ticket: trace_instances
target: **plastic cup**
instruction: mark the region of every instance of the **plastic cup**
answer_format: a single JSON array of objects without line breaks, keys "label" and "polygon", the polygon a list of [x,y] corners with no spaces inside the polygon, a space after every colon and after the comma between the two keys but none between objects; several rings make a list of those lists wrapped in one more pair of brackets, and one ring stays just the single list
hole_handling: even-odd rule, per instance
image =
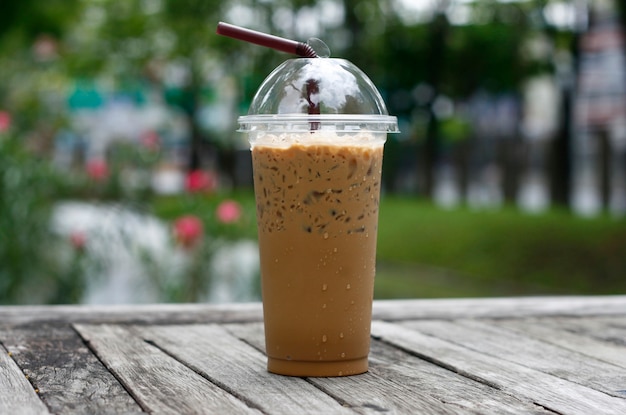
[{"label": "plastic cup", "polygon": [[272,72],[261,85],[252,102],[248,115],[239,117],[240,131],[247,132],[251,146],[257,214],[266,348],[269,372],[297,376],[345,376],[367,372],[375,269],[376,245],[383,147],[388,132],[397,132],[397,119],[388,115],[381,96],[366,75],[350,62],[340,59],[300,58],[286,61]]}]

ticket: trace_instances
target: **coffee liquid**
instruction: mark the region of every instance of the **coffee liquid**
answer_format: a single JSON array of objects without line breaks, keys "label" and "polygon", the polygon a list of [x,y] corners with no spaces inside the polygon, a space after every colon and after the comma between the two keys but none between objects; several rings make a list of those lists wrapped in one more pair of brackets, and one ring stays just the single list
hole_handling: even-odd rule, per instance
[{"label": "coffee liquid", "polygon": [[383,148],[381,144],[345,146],[325,143],[321,144],[292,144],[288,146],[254,145],[252,151],[260,252],[266,345],[269,372],[297,376],[342,376],[367,372],[370,341],[371,310],[373,295],[378,215]]}]

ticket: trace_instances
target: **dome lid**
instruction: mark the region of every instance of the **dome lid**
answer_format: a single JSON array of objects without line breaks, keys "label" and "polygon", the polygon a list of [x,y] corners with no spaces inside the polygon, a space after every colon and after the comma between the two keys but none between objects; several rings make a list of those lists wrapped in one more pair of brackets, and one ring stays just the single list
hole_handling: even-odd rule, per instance
[{"label": "dome lid", "polygon": [[357,67],[347,60],[332,58],[300,58],[288,60],[281,64],[264,80],[254,97],[249,109],[248,115],[239,117],[240,131],[265,130],[279,132],[318,129],[329,129],[355,131],[388,132],[397,132],[397,117],[389,116],[383,99],[371,80]]}]

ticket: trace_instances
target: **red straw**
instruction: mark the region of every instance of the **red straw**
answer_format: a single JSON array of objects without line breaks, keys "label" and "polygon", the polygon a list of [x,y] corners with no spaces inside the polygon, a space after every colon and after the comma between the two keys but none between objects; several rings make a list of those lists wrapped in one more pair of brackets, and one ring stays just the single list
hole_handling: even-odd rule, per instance
[{"label": "red straw", "polygon": [[219,21],[217,28],[217,34],[275,49],[280,51],[297,55],[303,57],[316,58],[317,54],[308,44],[275,36],[225,23]]}]

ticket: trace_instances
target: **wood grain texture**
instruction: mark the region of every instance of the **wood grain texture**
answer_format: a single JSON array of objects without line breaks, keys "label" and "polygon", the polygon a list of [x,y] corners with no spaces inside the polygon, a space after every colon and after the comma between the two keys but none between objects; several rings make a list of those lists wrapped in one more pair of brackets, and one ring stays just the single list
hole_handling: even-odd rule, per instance
[{"label": "wood grain texture", "polygon": [[402,320],[431,319],[496,318],[525,318],[535,316],[608,316],[617,315],[626,316],[626,295],[617,296],[566,296],[544,297],[514,297],[451,299],[392,300],[375,301],[373,309],[375,319],[390,321]]},{"label": "wood grain texture", "polygon": [[115,378],[89,350],[75,331],[68,324],[42,324],[34,327],[0,331],[0,339],[11,353],[13,358],[21,368],[32,384],[38,391],[38,395],[53,413],[74,414],[104,414],[123,413],[127,414],[142,413],[141,409]]},{"label": "wood grain texture", "polygon": [[[424,320],[402,324],[421,333],[437,337],[500,360],[511,362],[549,374],[618,397],[624,397],[619,391],[624,388],[625,372],[623,368],[581,354],[528,336],[522,333],[508,330],[504,327],[493,327],[490,322],[471,320],[463,320],[451,322],[443,321]],[[626,355],[626,347],[622,351]]]},{"label": "wood grain texture", "polygon": [[[460,414],[457,408],[446,405],[418,389],[412,389],[376,375],[371,372],[349,377],[327,378],[308,378],[308,382],[316,386],[342,404],[362,414],[396,413],[443,414]],[[226,326],[233,334],[251,344],[259,350],[265,350],[262,324],[240,324]]]},{"label": "wood grain texture", "polygon": [[463,346],[463,340],[460,336],[455,343],[445,340],[445,327],[436,336],[420,332],[400,325],[377,321],[372,324],[372,332],[375,337],[401,348],[424,359],[474,380],[484,383],[511,395],[526,399],[554,412],[568,414],[626,414],[626,400],[608,395],[591,388],[565,380],[559,377],[541,372],[532,368],[485,354]]},{"label": "wood grain texture", "polygon": [[191,414],[204,413],[283,414],[287,413],[390,414],[626,414],[626,296],[590,297],[546,297],[375,301],[369,373],[345,378],[296,378],[267,374],[261,303],[216,305],[203,304],[119,306],[56,306],[0,307],[0,415],[8,414],[146,413],[163,414]]},{"label": "wood grain texture", "polygon": [[169,353],[223,389],[230,392],[249,405],[265,413],[280,414],[355,414],[339,402],[301,378],[272,375],[266,371],[266,356],[255,348],[233,336],[222,327],[215,325],[188,325],[184,326],[162,326],[136,327],[143,337]]},{"label": "wood grain texture", "polygon": [[46,322],[69,323],[116,323],[155,324],[185,324],[196,323],[262,321],[262,308],[261,303],[241,303],[239,304],[161,304],[139,305],[70,305],[48,306],[8,306],[0,307],[0,328]]},{"label": "wood grain texture", "polygon": [[156,347],[148,343],[131,328],[120,325],[92,325],[76,324],[75,328],[107,367],[122,383],[127,390],[132,394],[144,410],[153,414],[213,414],[217,413],[240,414],[261,414],[257,410],[249,407],[243,402],[209,381]]},{"label": "wood grain texture", "polygon": [[[488,318],[523,318],[535,316],[603,316],[619,315],[626,316],[626,296],[566,296],[452,299],[390,300],[376,300],[373,308],[374,318],[384,320],[431,319]],[[112,305],[102,306],[10,306],[0,307],[0,326],[26,324],[30,322],[62,322],[109,323],[172,324],[248,322],[262,322],[262,303],[244,303],[219,305],[199,304]]]},{"label": "wood grain texture", "polygon": [[[495,326],[501,326],[514,331],[523,333],[528,336],[560,347],[569,350],[574,351],[589,357],[613,364],[626,370],[626,316],[622,317],[584,319],[564,318],[539,318],[519,320],[498,320],[491,323]],[[626,391],[626,385],[621,389]]]},{"label": "wood grain texture", "polygon": [[47,408],[39,398],[24,374],[13,360],[8,351],[0,343],[0,414],[46,415],[50,413]]},{"label": "wood grain texture", "polygon": [[[365,414],[490,414],[551,414],[532,403],[525,402],[478,382],[472,380],[420,359],[399,349],[381,342],[373,341],[370,356],[370,370],[366,374],[342,378],[311,378],[307,380],[350,408]],[[265,349],[262,323],[225,325],[230,332],[261,350]]]}]

